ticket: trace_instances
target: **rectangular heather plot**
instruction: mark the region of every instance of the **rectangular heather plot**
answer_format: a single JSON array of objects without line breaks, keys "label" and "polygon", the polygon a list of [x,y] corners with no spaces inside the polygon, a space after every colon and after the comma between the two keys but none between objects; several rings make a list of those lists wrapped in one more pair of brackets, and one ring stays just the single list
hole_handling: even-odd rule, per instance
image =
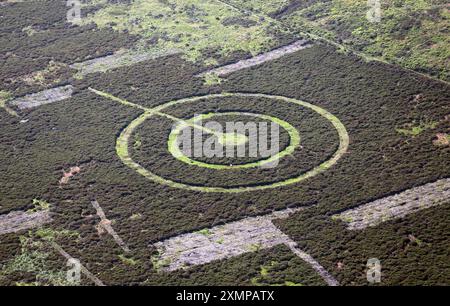
[{"label": "rectangular heather plot", "polygon": [[71,85],[67,85],[46,90],[36,93],[32,94],[13,100],[8,103],[17,107],[22,110],[37,107],[43,105],[61,101],[70,98],[72,95],[74,87]]},{"label": "rectangular heather plot", "polygon": [[134,64],[164,56],[171,55],[179,52],[175,50],[171,50],[156,52],[143,52],[131,51],[119,51],[114,54],[70,65],[70,67],[78,70],[81,76],[86,75],[97,72],[103,72],[120,67],[133,65]]},{"label": "rectangular heather plot", "polygon": [[407,215],[424,209],[443,204],[450,199],[450,179],[443,179],[438,181],[404,191],[396,195],[383,198],[333,216],[333,218],[342,220],[347,223],[347,228],[351,230],[360,230],[369,227],[375,226],[385,221],[403,217]]},{"label": "rectangular heather plot", "polygon": [[259,65],[265,62],[277,59],[289,54],[299,51],[312,46],[308,41],[304,40],[299,40],[293,43],[270,51],[256,56],[251,58],[239,61],[235,63],[213,69],[200,75],[203,75],[208,73],[215,74],[219,76],[223,76],[242,69],[248,68]]},{"label": "rectangular heather plot", "polygon": [[266,216],[252,217],[242,220],[191,233],[183,234],[154,244],[157,248],[160,254],[156,259],[159,265],[166,271],[173,271],[188,266],[204,264],[215,260],[219,260],[236,256],[242,254],[260,249],[270,248],[280,244],[288,244],[292,241],[272,223],[273,219],[286,217],[293,212],[298,211],[298,209],[276,212]]},{"label": "rectangular heather plot", "polygon": [[0,215],[0,235],[4,234],[17,232],[23,230],[35,228],[51,222],[52,220],[49,210],[41,210],[43,211],[34,212],[14,211],[4,215]]}]

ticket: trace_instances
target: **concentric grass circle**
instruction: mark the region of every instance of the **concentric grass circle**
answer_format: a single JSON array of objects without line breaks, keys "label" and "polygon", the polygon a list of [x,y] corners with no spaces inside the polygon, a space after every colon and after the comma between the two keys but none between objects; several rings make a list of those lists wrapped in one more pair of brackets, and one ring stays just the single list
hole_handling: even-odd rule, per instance
[{"label": "concentric grass circle", "polygon": [[[234,193],[264,190],[286,186],[297,183],[314,176],[324,171],[334,165],[344,154],[347,151],[349,143],[349,137],[345,127],[338,118],[323,108],[314,105],[300,100],[280,96],[261,94],[235,93],[222,93],[174,100],[150,109],[151,108],[139,107],[145,112],[134,120],[122,131],[117,140],[116,145],[116,152],[123,163],[148,179],[154,182],[172,187],[193,191],[202,192]],[[232,97],[249,98],[247,97],[272,99],[280,102],[291,103],[310,109],[314,111],[331,122],[338,134],[339,138],[339,147],[329,160],[328,159],[312,169],[297,176],[280,181],[249,186],[233,187],[229,187],[197,186],[174,181],[160,176],[143,167],[134,161],[130,156],[128,145],[131,137],[135,129],[148,119],[161,113],[166,108],[184,103],[195,102],[207,99],[221,98],[224,97]],[[273,120],[277,120],[277,118],[269,117]],[[169,139],[168,143],[174,140]],[[220,168],[216,171],[223,171]],[[167,118],[171,115],[165,115]]]},{"label": "concentric grass circle", "polygon": [[187,156],[180,150],[178,141],[177,140],[182,131],[187,126],[182,124],[181,124],[171,131],[169,136],[168,147],[169,152],[177,159],[187,164],[207,168],[219,170],[260,167],[274,162],[285,156],[292,154],[299,145],[300,143],[300,136],[296,128],[287,122],[278,118],[271,116],[260,114],[244,112],[226,112],[222,113],[215,113],[201,114],[185,121],[193,124],[201,120],[207,119],[218,116],[239,115],[244,115],[264,119],[276,123],[288,132],[290,139],[290,143],[285,149],[270,157],[253,162],[243,164],[229,165],[207,163],[193,159]]}]

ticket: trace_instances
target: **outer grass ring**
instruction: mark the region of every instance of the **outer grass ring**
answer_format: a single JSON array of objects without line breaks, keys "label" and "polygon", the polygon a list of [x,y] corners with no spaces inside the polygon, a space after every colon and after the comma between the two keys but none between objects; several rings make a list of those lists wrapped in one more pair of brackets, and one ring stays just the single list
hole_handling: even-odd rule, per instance
[{"label": "outer grass ring", "polygon": [[[145,111],[143,114],[131,122],[120,134],[116,142],[116,152],[123,163],[143,176],[154,182],[172,187],[193,191],[202,192],[234,193],[256,191],[276,188],[286,186],[300,182],[316,175],[324,171],[334,165],[344,154],[347,151],[349,143],[349,137],[345,127],[338,118],[326,110],[318,106],[296,99],[280,96],[262,94],[234,93],[224,93],[193,97],[170,101],[151,109],[142,107]],[[129,140],[134,130],[146,120],[166,108],[174,105],[208,99],[233,96],[236,97],[256,97],[273,99],[296,104],[303,107],[309,108],[330,121],[337,131],[339,138],[339,147],[332,157],[314,168],[298,176],[281,181],[253,186],[247,186],[224,188],[226,187],[200,186],[192,185],[173,181],[162,177],[151,172],[132,160],[129,154],[128,145]]]},{"label": "outer grass ring", "polygon": [[280,126],[288,132],[290,139],[289,145],[283,150],[268,158],[261,159],[257,161],[244,164],[231,165],[215,164],[211,164],[192,159],[182,153],[176,141],[179,134],[184,127],[181,125],[172,130],[169,136],[168,147],[169,152],[177,159],[187,164],[211,169],[222,170],[249,168],[261,166],[271,163],[285,156],[293,153],[300,143],[300,137],[298,131],[292,125],[285,121],[275,117],[261,114],[244,112],[226,112],[222,113],[212,113],[200,115],[187,120],[186,121],[193,123],[201,119],[207,119],[215,116],[234,115],[246,115],[264,119],[274,122]]}]

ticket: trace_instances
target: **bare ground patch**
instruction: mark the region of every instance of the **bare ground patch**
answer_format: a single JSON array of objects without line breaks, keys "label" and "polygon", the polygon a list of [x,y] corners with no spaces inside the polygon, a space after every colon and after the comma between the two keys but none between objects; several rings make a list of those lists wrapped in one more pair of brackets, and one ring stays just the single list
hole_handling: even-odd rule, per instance
[{"label": "bare ground patch", "polygon": [[235,63],[212,69],[199,75],[200,76],[211,74],[219,76],[223,76],[231,73],[237,71],[247,68],[262,64],[262,63],[280,58],[284,56],[304,49],[313,46],[305,40],[299,40],[293,43],[270,51],[256,56],[249,59],[239,61]]},{"label": "bare ground patch", "polygon": [[17,232],[28,229],[39,227],[45,224],[52,222],[49,210],[43,210],[41,211],[34,212],[14,211],[4,215],[0,215],[0,235],[4,234]]},{"label": "bare ground patch", "polygon": [[450,178],[448,178],[410,189],[395,195],[383,198],[377,200],[346,211],[342,213],[333,216],[333,218],[342,220],[347,223],[348,230],[360,230],[369,227],[375,226],[383,222],[393,219],[401,218],[407,215],[424,209],[443,204],[450,199]]},{"label": "bare ground patch", "polygon": [[9,104],[17,107],[22,110],[37,107],[41,105],[57,102],[70,98],[72,95],[74,87],[71,84],[66,86],[57,87],[50,89],[46,90],[19,98],[13,100],[9,102]]},{"label": "bare ground patch", "polygon": [[71,68],[78,70],[78,75],[82,76],[90,74],[97,72],[105,72],[109,70],[125,66],[129,66],[134,64],[164,56],[171,55],[179,52],[175,50],[169,50],[165,52],[142,52],[126,50],[121,50],[114,54],[102,57],[97,58],[83,62],[77,63],[70,65],[70,69]]},{"label": "bare ground patch", "polygon": [[65,172],[63,169],[63,175],[59,181],[60,185],[67,184],[72,176],[73,176],[81,172],[81,168],[78,166],[74,166],[73,168],[72,166],[68,172]]},{"label": "bare ground patch", "polygon": [[288,209],[263,216],[245,218],[243,220],[221,225],[191,233],[184,234],[161,241],[154,244],[159,253],[154,259],[154,264],[156,268],[165,271],[172,271],[192,266],[205,264],[217,260],[225,259],[237,256],[245,253],[252,252],[273,247],[282,244],[286,245],[298,256],[303,260],[312,266],[329,285],[338,285],[337,281],[316,261],[309,255],[298,249],[296,243],[274,225],[271,220],[286,218],[291,214],[302,209],[298,208],[296,209]]}]

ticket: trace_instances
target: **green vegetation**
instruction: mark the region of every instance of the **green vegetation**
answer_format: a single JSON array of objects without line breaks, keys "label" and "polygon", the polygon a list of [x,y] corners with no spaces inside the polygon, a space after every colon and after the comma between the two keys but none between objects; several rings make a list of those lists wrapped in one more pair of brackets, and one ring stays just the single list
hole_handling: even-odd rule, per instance
[{"label": "green vegetation", "polygon": [[[410,286],[440,284],[446,284],[446,278],[435,271],[441,271],[445,274],[449,271],[447,250],[449,246],[448,241],[442,242],[450,222],[447,217],[450,212],[450,204],[425,210],[405,217],[401,219],[388,221],[375,227],[371,227],[360,231],[350,231],[345,229],[343,224],[324,222],[323,218],[319,216],[324,208],[317,210],[313,209],[288,220],[283,220],[278,223],[282,230],[294,235],[305,250],[324,264],[326,269],[335,273],[339,276],[341,285],[368,285],[364,268],[369,258],[377,258],[382,262],[383,276],[381,285],[386,286],[399,285]],[[430,269],[423,270],[417,269],[417,265],[426,265]],[[420,233],[420,239],[417,238],[410,233]],[[340,251],[346,252],[344,257]],[[342,263],[339,269],[337,264]],[[434,220],[430,224],[429,220]]]},{"label": "green vegetation", "polygon": [[303,286],[303,284],[299,283],[297,283],[289,281],[285,281],[285,286]]},{"label": "green vegetation", "polygon": [[272,15],[278,11],[282,9],[290,3],[290,0],[270,0],[272,1],[262,0],[245,1],[239,0],[226,0],[225,2],[229,3],[237,7],[246,9],[247,10],[251,10],[255,12],[268,15]]},{"label": "green vegetation", "polygon": [[382,1],[381,14],[381,22],[371,22],[365,17],[370,8],[365,0],[333,0],[331,1],[309,1],[294,11],[280,17],[280,21],[288,25],[292,30],[306,31],[343,44],[345,46],[368,55],[374,57],[443,79],[448,81],[450,69],[448,61],[450,54],[450,38],[444,29],[447,27],[450,15],[445,0],[432,0]]},{"label": "green vegetation", "polygon": [[134,215],[130,216],[130,220],[138,220],[142,218],[142,214],[138,213],[135,213],[137,214],[132,214]]},{"label": "green vegetation", "polygon": [[[42,285],[49,284],[58,286],[67,285],[65,270],[56,271],[58,270],[49,270],[47,261],[49,254],[42,251],[32,251],[27,248],[23,252],[22,254],[17,256],[0,271],[0,278],[7,278],[11,274],[15,272],[23,272],[35,274],[36,281],[30,284]],[[16,285],[21,285],[25,284],[24,282],[20,282]]]},{"label": "green vegetation", "polygon": [[45,87],[58,84],[61,80],[57,76],[65,70],[63,69],[67,69],[67,65],[50,60],[50,61],[45,69],[37,71],[21,77],[19,79],[29,86],[35,85],[39,85]]},{"label": "green vegetation", "polygon": [[212,234],[209,229],[205,228],[205,229],[200,230],[196,232],[196,233],[206,236],[208,236]]},{"label": "green vegetation", "polygon": [[44,210],[46,210],[50,209],[50,204],[47,202],[43,200],[35,199],[33,199],[33,202],[34,208],[31,209],[26,212],[31,213],[32,213]]},{"label": "green vegetation", "polygon": [[121,254],[117,256],[119,257],[119,258],[124,264],[133,266],[139,263],[139,261],[132,258],[126,257],[125,255]]},{"label": "green vegetation", "polygon": [[218,59],[212,58],[211,57],[204,60],[204,65],[207,66],[215,66],[219,65],[219,62],[216,60]]},{"label": "green vegetation", "polygon": [[268,271],[267,267],[263,266],[261,266],[261,270],[260,273],[262,277],[263,277],[267,276],[269,272]]},{"label": "green vegetation", "polygon": [[163,267],[166,267],[170,265],[171,261],[169,258],[165,258],[164,260],[158,259],[160,258],[158,254],[151,257],[151,261],[154,269],[159,272]]},{"label": "green vegetation", "polygon": [[[286,285],[293,283],[301,283],[306,286],[313,285],[324,285],[322,280],[309,265],[294,255],[287,247],[282,246],[278,246],[274,248],[262,250],[255,253],[247,253],[242,255],[196,267],[192,266],[176,271],[169,273],[161,273],[147,280],[143,285],[157,285],[162,283],[166,284],[191,286],[200,285],[218,286],[225,285],[238,285],[242,286],[255,285],[275,286]],[[263,278],[260,276],[261,265],[268,267],[268,275]],[[272,267],[272,261],[276,263]]]},{"label": "green vegetation", "polygon": [[211,86],[219,84],[222,82],[222,78],[216,74],[212,73],[208,73],[204,75],[204,85],[207,86]]},{"label": "green vegetation", "polygon": [[255,244],[251,244],[249,248],[249,251],[252,252],[257,252],[262,249],[260,248],[262,247],[261,244],[257,243],[253,243]]},{"label": "green vegetation", "polygon": [[353,221],[352,217],[350,216],[344,216],[335,215],[331,216],[331,219],[336,221],[337,220],[341,220],[347,223],[349,223]]},{"label": "green vegetation", "polygon": [[294,34],[308,37],[312,39],[324,41],[336,47],[345,53],[357,53],[365,59],[370,60],[374,59],[395,64],[448,81],[450,68],[447,60],[450,55],[449,38],[446,32],[449,16],[448,6],[446,0],[415,0],[399,1],[393,0],[381,1],[381,22],[372,22],[366,17],[370,9],[366,0],[343,0],[277,1],[273,7],[273,1],[265,0],[252,1],[234,0],[225,0],[241,11],[251,12],[256,16],[269,18],[272,22],[277,21],[277,25],[281,27],[285,26]]},{"label": "green vegetation", "polygon": [[18,114],[11,108],[7,105],[7,102],[12,98],[10,92],[0,90],[0,108],[2,108],[11,115],[14,116],[18,116]]},{"label": "green vegetation", "polygon": [[78,232],[69,230],[56,230],[49,228],[40,228],[33,233],[35,236],[44,240],[50,241],[54,241],[56,239],[60,238],[65,237],[73,239],[78,239],[80,236]]},{"label": "green vegetation", "polygon": [[37,282],[32,282],[28,283],[24,282],[16,282],[15,285],[20,287],[21,286],[25,287],[30,286],[39,286],[41,285]]},{"label": "green vegetation", "polygon": [[56,231],[47,228],[38,230],[35,233],[30,231],[28,234],[19,236],[20,244],[20,253],[8,262],[4,264],[0,272],[0,281],[5,281],[11,277],[18,273],[23,273],[31,275],[30,279],[26,281],[17,281],[15,284],[19,286],[51,285],[56,286],[73,285],[67,282],[65,265],[60,262],[60,267],[55,269],[53,266],[55,253],[52,247],[44,240],[53,240],[57,237],[63,237],[75,235],[69,231]]},{"label": "green vegetation", "polygon": [[151,49],[156,50],[181,50],[187,59],[194,61],[200,60],[204,51],[214,48],[222,57],[237,51],[242,51],[256,54],[274,45],[274,38],[268,33],[271,26],[269,22],[250,16],[245,16],[238,11],[218,1],[174,0],[157,1],[137,0],[130,3],[109,4],[81,20],[82,24],[94,23],[101,28],[112,28],[117,31],[127,31],[142,38],[141,47],[147,51]]},{"label": "green vegetation", "polygon": [[[359,239],[328,217],[335,212],[445,176],[449,173],[448,150],[434,147],[430,137],[416,137],[405,142],[403,136],[395,132],[401,122],[419,122],[424,118],[439,122],[448,112],[447,89],[441,84],[425,80],[418,81],[385,65],[367,64],[323,46],[316,46],[291,56],[231,75],[217,88],[226,92],[266,92],[304,100],[331,112],[345,125],[349,136],[349,150],[334,166],[316,176],[295,185],[254,192],[213,194],[173,188],[146,179],[124,165],[117,155],[114,145],[119,132],[146,110],[116,102],[105,96],[99,96],[85,89],[92,86],[150,109],[181,97],[210,95],[200,79],[192,77],[197,71],[195,66],[175,56],[118,69],[114,72],[87,76],[77,84],[80,92],[71,98],[71,102],[33,110],[33,120],[29,121],[29,129],[37,134],[24,133],[14,124],[2,125],[1,176],[5,196],[0,198],[3,213],[29,206],[33,198],[43,199],[52,204],[54,226],[79,231],[81,239],[61,239],[62,247],[84,264],[106,284],[142,283],[151,284],[249,284],[252,277],[259,277],[261,265],[267,266],[272,259],[280,262],[279,274],[269,270],[271,284],[284,284],[289,281],[306,285],[319,283],[314,272],[288,250],[269,253],[264,251],[171,273],[158,273],[151,265],[148,243],[181,233],[212,226],[218,219],[227,222],[289,206],[319,206],[304,217],[293,216],[280,228],[336,277],[344,284],[351,284],[358,277],[357,283],[365,283],[364,272],[366,259],[375,256],[371,251],[383,249],[384,254],[395,254],[396,261],[384,256],[392,269],[385,270],[392,283],[401,282],[400,276],[412,275],[406,282],[411,283],[426,276],[429,284],[443,283],[442,275],[417,270],[417,261],[430,267],[429,271],[442,268],[446,222],[431,214],[422,221],[414,218],[406,235],[400,234],[395,222],[387,233],[383,228],[361,234]],[[327,119],[295,104],[272,103],[259,97],[239,99],[232,96],[189,103],[185,107],[175,104],[163,111],[178,118],[189,118],[194,113],[213,112],[220,105],[220,111],[247,110],[281,118],[299,129],[303,154],[285,164],[285,172],[245,175],[240,179],[262,182],[292,175],[333,155],[339,144],[338,134]],[[168,167],[172,173],[182,173],[198,184],[205,184],[212,175],[195,166],[188,171],[173,162],[167,149],[167,141],[173,121],[160,115],[135,129],[142,138],[142,146],[138,153],[133,151],[133,132],[125,150],[142,165],[150,166],[160,175]],[[114,214],[119,235],[137,250],[133,257],[140,265],[117,265],[119,255],[112,239],[98,236],[89,215],[94,213],[90,204],[93,194],[105,205],[105,212]],[[85,162],[88,170],[76,180],[71,188],[57,186],[62,169]],[[2,264],[9,262],[18,250],[13,243],[5,243],[6,237],[2,235],[1,248]],[[417,249],[406,236],[412,232],[438,249],[432,252],[424,243]],[[223,174],[221,185],[241,183],[231,174]],[[6,276],[8,280],[32,283],[34,278]],[[423,96],[421,103],[412,110],[411,101],[420,92]],[[48,142],[50,127],[64,127]],[[129,218],[131,213],[145,216],[137,222]],[[316,163],[306,157],[310,150],[317,156]],[[337,262],[344,262],[343,272],[336,270]],[[64,264],[50,263],[55,272]],[[437,220],[432,228],[424,225],[430,220]],[[18,154],[11,155],[11,146],[16,146]],[[420,162],[421,172],[412,171]],[[407,254],[418,251],[411,261]],[[413,228],[418,225],[424,235]],[[408,247],[405,255],[403,242]]]},{"label": "green vegetation", "polygon": [[[222,116],[232,116],[246,115],[251,117],[264,119],[270,122],[273,122],[289,133],[289,145],[284,149],[270,157],[259,160],[255,162],[235,165],[226,165],[203,162],[195,160],[183,154],[180,149],[177,140],[184,126],[181,125],[171,131],[168,142],[168,149],[171,154],[179,160],[190,165],[191,165],[218,170],[222,170],[240,168],[251,168],[258,167],[275,162],[284,157],[292,154],[297,149],[300,144],[300,136],[297,130],[292,125],[285,121],[275,117],[259,114],[244,113],[242,114],[238,112],[227,112],[223,113],[208,113],[197,116],[187,120],[185,122],[194,124],[200,120],[204,120]],[[247,136],[234,133],[220,133],[217,141],[225,147],[245,144],[248,140]]]},{"label": "green vegetation", "polygon": [[268,286],[266,285],[275,286],[302,286],[302,284],[286,280],[283,282],[279,283],[275,283],[274,284],[273,279],[277,273],[276,273],[280,268],[280,263],[276,261],[273,261],[269,263],[271,264],[266,266],[264,265],[260,267],[260,271],[259,276],[251,278],[251,284],[255,286]]},{"label": "green vegetation", "polygon": [[438,124],[438,122],[422,122],[418,125],[416,125],[410,124],[408,128],[397,128],[396,131],[401,134],[407,136],[415,137],[422,133],[424,131],[430,129],[434,129]]}]

